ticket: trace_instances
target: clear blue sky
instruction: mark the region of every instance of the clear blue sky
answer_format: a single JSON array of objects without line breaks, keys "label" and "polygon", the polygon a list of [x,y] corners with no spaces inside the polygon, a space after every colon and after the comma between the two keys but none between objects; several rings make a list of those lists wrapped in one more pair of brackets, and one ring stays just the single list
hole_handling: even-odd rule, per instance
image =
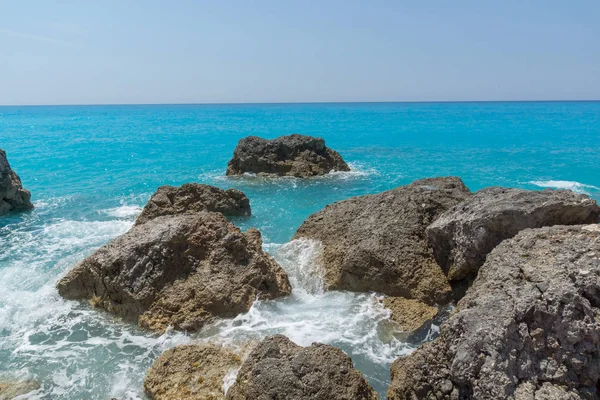
[{"label": "clear blue sky", "polygon": [[409,1],[295,0],[262,1],[110,0],[96,1],[0,0],[0,104],[188,103],[239,102],[499,100],[554,99],[600,99],[600,0],[413,0]]}]

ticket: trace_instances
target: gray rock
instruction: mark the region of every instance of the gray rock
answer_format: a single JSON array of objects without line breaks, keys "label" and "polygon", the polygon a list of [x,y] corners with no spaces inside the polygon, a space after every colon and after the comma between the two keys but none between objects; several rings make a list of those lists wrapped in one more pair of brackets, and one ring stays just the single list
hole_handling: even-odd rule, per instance
[{"label": "gray rock", "polygon": [[440,337],[433,342],[425,344],[408,357],[400,358],[393,363],[391,373],[392,380],[388,393],[389,400],[410,399],[599,399],[598,386],[600,371],[600,225],[558,226],[523,230],[513,238],[504,241],[491,252],[466,296],[458,303],[457,310],[442,327]]},{"label": "gray rock", "polygon": [[23,188],[19,176],[12,170],[8,161],[4,150],[0,149],[0,216],[10,212],[28,210],[33,208],[33,205],[30,200],[30,192]]},{"label": "gray rock", "polygon": [[438,218],[442,213],[470,196],[470,192],[458,177],[444,177],[419,180],[405,186],[374,195],[359,196],[332,204],[312,215],[301,225],[294,237],[320,240],[324,246],[322,259],[325,272],[325,283],[328,289],[336,289],[356,291],[375,291],[392,296],[418,299],[430,305],[447,303],[451,297],[451,290],[446,277],[434,258],[425,233],[426,227]]},{"label": "gray rock", "polygon": [[141,224],[159,216],[168,215],[173,215],[203,211],[208,211],[219,212],[227,216],[251,216],[250,202],[246,195],[241,191],[234,189],[223,190],[214,186],[192,183],[188,183],[180,187],[166,186],[161,186],[152,196],[137,219],[135,224]]},{"label": "gray rock", "polygon": [[503,240],[514,236],[522,229],[556,225],[571,225],[595,223],[600,221],[600,208],[595,201],[584,195],[565,190],[553,190],[533,191],[492,187],[476,192],[473,196],[444,213],[427,230],[428,237],[437,260],[447,274],[450,280],[473,279],[489,252]]},{"label": "gray rock", "polygon": [[227,400],[377,400],[377,395],[358,370],[353,367],[352,360],[339,349],[329,345],[315,343],[308,347],[300,347],[281,334],[265,339],[253,350],[243,364],[238,374],[236,381],[227,393]]},{"label": "gray rock", "polygon": [[221,213],[201,212],[195,214],[157,217],[134,227],[130,231],[101,248],[70,271],[58,284],[59,294],[68,299],[87,299],[93,304],[129,320],[137,321],[141,326],[152,330],[163,331],[169,326],[182,330],[195,331],[219,317],[233,317],[240,313],[248,311],[256,298],[270,299],[289,294],[291,289],[287,276],[281,267],[262,248],[261,234],[253,228],[244,233],[227,221]]},{"label": "gray rock", "polygon": [[226,175],[241,175],[245,173],[250,173],[281,176],[309,177],[323,175],[333,171],[350,171],[349,167],[337,152],[326,147],[324,139],[296,134],[292,134],[271,140],[266,140],[259,137],[251,136],[241,139],[234,151],[233,158],[229,161]]},{"label": "gray rock", "polygon": [[28,398],[24,396],[26,395],[39,389],[40,387],[39,383],[31,378],[26,380],[4,381],[5,380],[0,381],[0,400],[9,400],[22,396],[23,396],[19,398]]}]

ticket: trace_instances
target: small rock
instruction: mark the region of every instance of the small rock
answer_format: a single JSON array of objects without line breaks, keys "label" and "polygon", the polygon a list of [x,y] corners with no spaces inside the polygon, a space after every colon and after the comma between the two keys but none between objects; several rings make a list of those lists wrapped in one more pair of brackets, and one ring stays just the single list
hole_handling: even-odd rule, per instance
[{"label": "small rock", "polygon": [[22,396],[34,391],[38,390],[40,387],[39,383],[31,379],[20,381],[0,381],[0,400],[10,400],[18,396]]},{"label": "small rock", "polygon": [[392,311],[391,320],[397,323],[398,328],[402,332],[412,332],[418,330],[431,321],[437,315],[438,311],[437,307],[427,305],[417,300],[398,297],[385,297],[383,301],[384,306]]},{"label": "small rock", "polygon": [[281,176],[292,176],[304,178],[326,174],[333,171],[350,171],[349,167],[337,152],[326,147],[324,139],[296,134],[292,134],[271,140],[266,140],[260,137],[250,136],[240,140],[234,152],[233,158],[229,161],[226,175],[240,175],[247,173]]},{"label": "small rock", "polygon": [[8,161],[4,150],[0,149],[0,216],[15,211],[20,211],[32,209],[33,205],[30,200],[31,195],[29,191],[25,190],[22,186],[19,176],[12,170]]}]

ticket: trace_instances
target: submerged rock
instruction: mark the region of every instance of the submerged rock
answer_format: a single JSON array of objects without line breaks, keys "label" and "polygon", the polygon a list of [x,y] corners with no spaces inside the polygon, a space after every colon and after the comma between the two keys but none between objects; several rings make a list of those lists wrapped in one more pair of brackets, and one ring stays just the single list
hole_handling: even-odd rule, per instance
[{"label": "submerged rock", "polygon": [[383,305],[392,312],[390,319],[396,323],[400,332],[406,333],[406,337],[408,337],[414,332],[420,329],[425,325],[431,322],[438,313],[438,308],[436,307],[427,305],[417,300],[398,297],[387,297],[383,299]]},{"label": "submerged rock", "polygon": [[31,379],[26,380],[18,381],[4,381],[0,380],[0,400],[10,400],[15,398],[18,396],[22,396],[34,391],[38,390],[40,387],[39,383]]},{"label": "submerged rock", "polygon": [[533,191],[492,187],[477,192],[467,200],[457,205],[440,216],[427,230],[428,237],[437,260],[452,281],[475,277],[479,268],[484,262],[488,253],[503,240],[513,237],[520,231],[527,228],[538,228],[543,226],[588,224],[600,222],[600,208],[595,201],[584,195],[565,190],[553,190]]},{"label": "submerged rock", "polygon": [[350,169],[339,153],[326,147],[324,139],[296,134],[292,134],[271,140],[267,140],[255,136],[251,136],[241,139],[234,151],[233,158],[229,161],[226,175],[241,175],[245,173],[263,174],[281,176],[309,177],[323,175],[333,171],[350,171]]},{"label": "submerged rock", "polygon": [[188,183],[180,187],[166,186],[161,186],[152,196],[137,219],[135,224],[141,224],[159,216],[168,215],[173,215],[203,211],[208,211],[219,212],[227,216],[251,216],[250,202],[246,195],[241,191],[234,189],[223,190],[214,186],[192,183]]},{"label": "submerged rock", "polygon": [[359,371],[354,368],[351,359],[339,349],[329,345],[315,343],[308,347],[298,346],[281,334],[265,339],[255,348],[244,362],[233,385],[227,393],[227,400],[268,400],[272,399],[285,400],[377,400],[377,395]]},{"label": "submerged rock", "polygon": [[141,326],[162,332],[169,326],[184,330],[194,331],[219,317],[233,317],[240,313],[248,311],[256,298],[270,299],[289,294],[291,290],[287,275],[268,253],[263,252],[261,236],[257,230],[251,229],[244,233],[230,223],[219,213],[202,212],[194,214],[156,217],[143,224],[135,226],[128,232],[101,248],[70,271],[58,284],[59,294],[68,299],[87,299],[94,305],[130,320],[137,320]]},{"label": "submerged rock", "polygon": [[183,399],[196,400],[220,400],[225,398],[224,385],[224,378],[240,367],[241,358],[228,349],[211,345],[182,345],[166,351],[155,360],[144,381],[144,391],[152,400],[178,400]]},{"label": "submerged rock", "polygon": [[19,176],[12,170],[8,161],[4,150],[0,149],[0,215],[3,215],[13,211],[20,211],[32,209],[33,205],[30,200],[30,192],[23,188]]},{"label": "submerged rock", "polygon": [[470,196],[470,192],[458,177],[445,177],[419,180],[408,185],[378,194],[361,196],[331,204],[308,218],[297,231],[294,238],[307,238],[320,240],[323,244],[323,264],[325,271],[325,283],[328,289],[338,289],[356,291],[375,291],[392,296],[418,299],[428,304],[445,303],[451,299],[451,290],[446,277],[434,258],[425,233],[426,227],[438,218],[442,213]]},{"label": "submerged rock", "polygon": [[599,399],[600,358],[600,225],[581,226],[558,226],[524,230],[511,239],[505,240],[491,252],[466,296],[459,302],[457,310],[442,327],[440,337],[433,342],[425,344],[408,357],[397,359],[392,366],[388,399],[556,399]]}]

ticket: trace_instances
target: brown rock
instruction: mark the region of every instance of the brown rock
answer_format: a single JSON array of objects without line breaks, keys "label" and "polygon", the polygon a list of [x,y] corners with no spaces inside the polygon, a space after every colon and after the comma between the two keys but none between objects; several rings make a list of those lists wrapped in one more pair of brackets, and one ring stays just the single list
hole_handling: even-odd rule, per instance
[{"label": "brown rock", "polygon": [[356,291],[374,291],[393,296],[418,299],[428,304],[443,304],[451,299],[451,290],[446,277],[434,258],[425,233],[426,227],[434,221],[445,211],[467,198],[471,194],[461,180],[455,177],[421,179],[405,186],[381,193],[356,197],[329,205],[309,217],[296,232],[295,239],[304,237],[321,241],[324,245],[323,258],[326,288]]},{"label": "brown rock", "polygon": [[20,178],[11,168],[4,151],[0,148],[0,216],[10,212],[28,210],[33,208],[33,205],[30,200],[31,195],[29,191],[23,189]]},{"label": "brown rock", "polygon": [[179,400],[183,399],[196,400],[220,400],[226,398],[223,391],[224,377],[233,370],[237,369],[241,364],[241,358],[226,348],[209,345],[182,345],[166,351],[154,362],[147,375],[144,382],[144,391],[152,400]]},{"label": "brown rock", "polygon": [[130,320],[138,321],[141,326],[162,332],[170,325],[182,330],[195,331],[219,317],[228,318],[249,310],[255,298],[270,299],[289,294],[291,289],[287,276],[283,270],[261,247],[260,233],[253,228],[245,234],[228,222],[221,213],[201,212],[200,213],[158,217],[133,227],[130,231],[101,248],[70,271],[58,284],[59,294],[68,299],[87,299],[95,305]]},{"label": "brown rock", "polygon": [[392,311],[392,314],[390,319],[396,323],[400,331],[405,332],[411,332],[419,329],[431,321],[437,315],[438,311],[437,307],[427,305],[417,300],[398,297],[385,297],[383,301],[384,306]]},{"label": "brown rock", "polygon": [[15,398],[18,396],[22,396],[34,391],[38,390],[40,387],[39,383],[30,379],[20,381],[0,381],[0,400],[10,400]]},{"label": "brown rock", "polygon": [[152,196],[137,219],[135,224],[142,224],[153,218],[166,215],[174,215],[204,211],[220,212],[226,216],[250,216],[251,212],[249,200],[244,193],[238,190],[234,189],[223,190],[216,187],[202,184],[188,183],[180,187],[166,186],[161,186]]},{"label": "brown rock", "polygon": [[239,372],[235,384],[228,390],[226,398],[231,400],[377,400],[377,395],[358,370],[353,367],[351,359],[340,350],[332,346],[316,343],[308,347],[299,347],[282,334],[265,339],[255,348],[244,362]]}]

